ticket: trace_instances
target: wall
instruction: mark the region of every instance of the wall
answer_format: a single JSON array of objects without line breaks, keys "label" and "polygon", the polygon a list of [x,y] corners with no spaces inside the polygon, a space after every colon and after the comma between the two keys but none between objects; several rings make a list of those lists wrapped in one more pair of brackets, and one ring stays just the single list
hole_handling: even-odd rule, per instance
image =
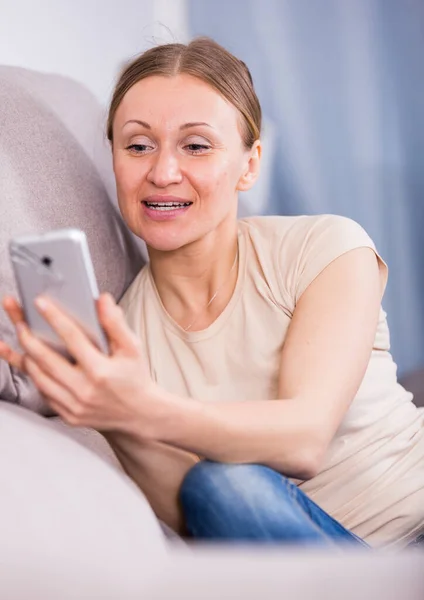
[{"label": "wall", "polygon": [[54,72],[70,76],[86,84],[102,103],[106,103],[110,95],[115,75],[124,61],[156,42],[173,39],[184,40],[187,36],[185,24],[185,0],[58,0],[0,0],[0,64],[15,65],[48,72]]}]

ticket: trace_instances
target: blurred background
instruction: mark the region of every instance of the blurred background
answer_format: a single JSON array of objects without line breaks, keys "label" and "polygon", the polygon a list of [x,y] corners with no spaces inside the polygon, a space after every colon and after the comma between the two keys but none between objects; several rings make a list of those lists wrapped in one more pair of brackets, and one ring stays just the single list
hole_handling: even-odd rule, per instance
[{"label": "blurred background", "polygon": [[401,375],[424,364],[424,0],[87,0],[0,0],[0,63],[67,75],[85,84],[106,108],[117,73],[125,61],[152,45],[173,41],[185,42],[197,35],[210,35],[249,65],[264,112],[264,162],[261,182],[243,199],[252,214],[341,214],[357,220],[370,234],[391,271],[383,305],[388,314],[392,340],[392,351]]}]

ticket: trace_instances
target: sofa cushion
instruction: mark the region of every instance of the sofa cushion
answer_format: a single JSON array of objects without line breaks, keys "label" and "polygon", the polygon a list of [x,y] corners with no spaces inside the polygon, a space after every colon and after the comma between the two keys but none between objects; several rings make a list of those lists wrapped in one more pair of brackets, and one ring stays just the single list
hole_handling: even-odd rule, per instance
[{"label": "sofa cushion", "polygon": [[0,523],[1,538],[0,549],[0,586],[2,598],[41,598],[45,600],[63,598],[143,598],[146,587],[157,574],[167,549],[166,540],[152,511],[140,490],[126,475],[56,429],[50,421],[21,407],[0,402],[0,476],[1,498]]},{"label": "sofa cushion", "polygon": [[[101,133],[91,125],[97,107],[97,120],[103,115],[103,110],[85,89],[82,93],[80,85],[64,78],[34,73],[8,67],[0,67],[0,214],[0,296],[17,293],[8,254],[8,243],[11,238],[20,234],[45,231],[65,227],[76,227],[84,230],[87,236],[100,291],[109,291],[118,300],[143,264],[142,252],[123,222],[108,194],[99,172],[99,152],[92,149],[99,143],[93,139]],[[0,360],[0,399],[21,404],[31,409],[45,414],[49,413],[44,401],[27,378],[11,370],[5,362]],[[0,308],[0,338],[16,348],[15,334],[2,308]],[[85,110],[81,107],[81,98],[87,107],[87,129],[93,136],[92,142],[87,132],[83,135]],[[52,97],[55,108],[49,107],[47,90],[56,89]],[[77,135],[71,133],[74,124]],[[98,165],[93,162],[95,153]]]}]

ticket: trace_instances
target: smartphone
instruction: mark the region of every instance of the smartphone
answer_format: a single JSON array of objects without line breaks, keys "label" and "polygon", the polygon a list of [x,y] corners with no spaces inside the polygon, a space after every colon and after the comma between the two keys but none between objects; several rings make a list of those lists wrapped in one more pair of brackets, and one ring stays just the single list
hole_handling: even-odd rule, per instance
[{"label": "smartphone", "polygon": [[20,236],[11,240],[9,244],[9,253],[16,280],[21,303],[28,326],[41,339],[66,358],[73,360],[61,339],[37,310],[33,299],[42,294],[51,298],[69,314],[74,318],[92,342],[104,353],[108,353],[107,338],[98,320],[96,306],[96,301],[99,295],[95,274],[86,237],[83,231],[73,228],[68,228],[40,234]]}]

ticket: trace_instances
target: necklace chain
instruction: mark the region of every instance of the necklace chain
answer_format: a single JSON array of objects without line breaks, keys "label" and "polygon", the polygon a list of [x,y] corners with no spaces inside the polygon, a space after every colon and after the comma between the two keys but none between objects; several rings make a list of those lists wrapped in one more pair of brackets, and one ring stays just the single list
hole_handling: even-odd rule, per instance
[{"label": "necklace chain", "polygon": [[236,265],[239,253],[237,247],[237,251],[231,268],[227,277],[220,285],[209,300],[205,307],[200,310],[192,322],[187,326],[183,328],[184,332],[189,331],[197,321],[202,313],[210,306],[224,286],[227,284],[234,269]]}]

